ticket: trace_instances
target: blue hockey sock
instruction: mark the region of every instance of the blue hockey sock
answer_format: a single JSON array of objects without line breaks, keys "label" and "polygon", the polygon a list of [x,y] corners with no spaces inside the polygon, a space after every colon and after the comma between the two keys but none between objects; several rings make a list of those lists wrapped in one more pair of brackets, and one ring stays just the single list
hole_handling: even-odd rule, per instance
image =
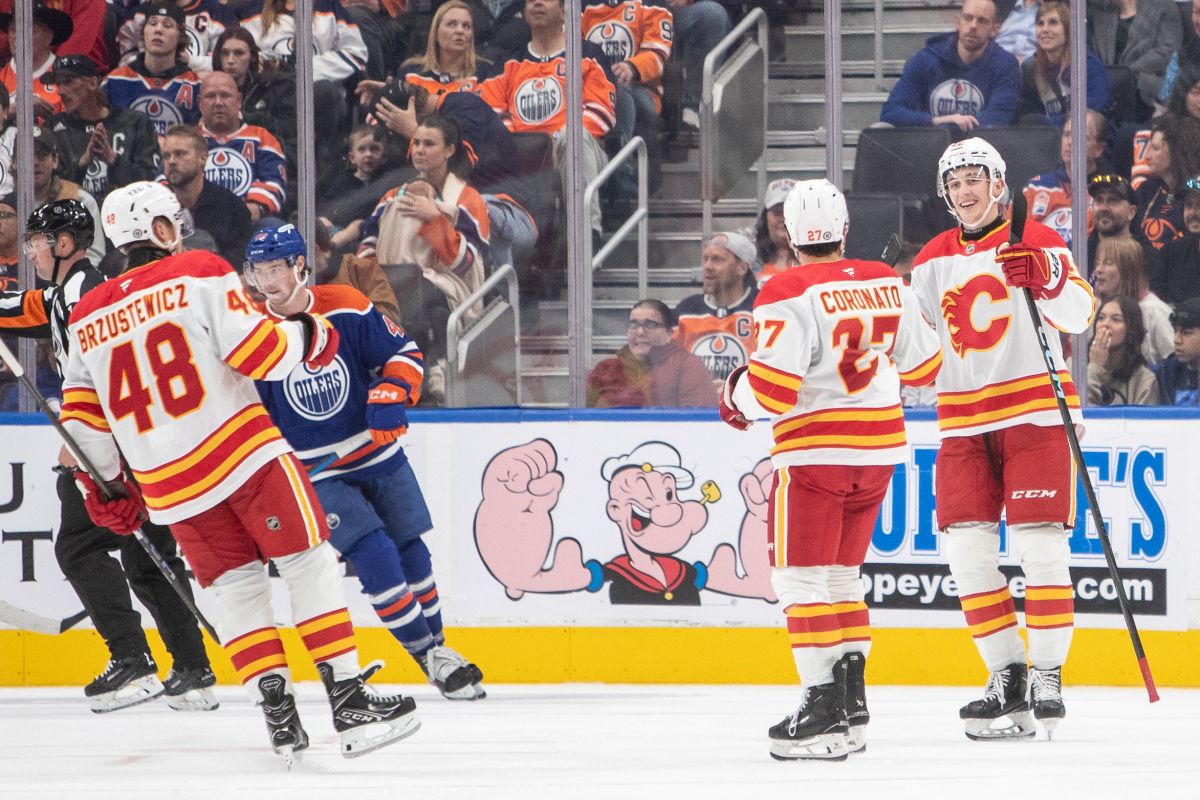
[{"label": "blue hockey sock", "polygon": [[441,645],[445,642],[440,607],[440,600],[433,576],[430,552],[421,538],[415,538],[401,547],[400,556],[412,592],[419,602],[434,643]]},{"label": "blue hockey sock", "polygon": [[360,539],[342,556],[354,566],[364,591],[382,622],[410,655],[419,660],[432,647],[441,640],[441,625],[439,617],[436,634],[425,617],[422,604],[418,602],[416,588],[408,582],[400,554],[392,540],[381,530],[376,530]]}]

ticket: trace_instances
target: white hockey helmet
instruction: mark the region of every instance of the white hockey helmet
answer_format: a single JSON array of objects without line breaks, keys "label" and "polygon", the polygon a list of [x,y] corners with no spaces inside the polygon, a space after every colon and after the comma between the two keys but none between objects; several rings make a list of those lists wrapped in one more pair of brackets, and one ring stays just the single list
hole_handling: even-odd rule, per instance
[{"label": "white hockey helmet", "polygon": [[979,137],[973,137],[952,143],[943,153],[938,162],[937,191],[939,197],[945,196],[946,174],[953,170],[965,166],[978,166],[986,168],[991,181],[1004,178],[1006,167],[1004,160],[992,144]]},{"label": "white hockey helmet", "polygon": [[793,246],[798,248],[808,246],[842,241],[847,233],[848,213],[844,196],[832,183],[825,179],[798,181],[791,190],[784,202],[784,222]]},{"label": "white hockey helmet", "polygon": [[[143,242],[174,253],[184,238],[191,234],[191,214],[183,209],[171,189],[155,181],[137,181],[112,191],[104,200],[101,211],[102,223],[105,234],[119,250],[125,251],[128,246]],[[172,222],[175,229],[175,239],[171,242],[161,241],[153,231],[153,221],[159,217],[164,217]]]}]

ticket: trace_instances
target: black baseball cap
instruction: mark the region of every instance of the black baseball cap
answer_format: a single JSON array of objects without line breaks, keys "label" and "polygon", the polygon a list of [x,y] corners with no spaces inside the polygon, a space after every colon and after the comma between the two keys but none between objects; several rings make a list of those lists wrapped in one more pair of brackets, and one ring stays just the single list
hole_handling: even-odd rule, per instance
[{"label": "black baseball cap", "polygon": [[58,83],[62,77],[72,76],[93,77],[101,77],[101,71],[98,65],[89,57],[81,54],[70,54],[57,58],[51,70],[47,71],[41,78],[42,82],[47,85],[53,85]]},{"label": "black baseball cap", "polygon": [[1192,328],[1200,328],[1200,297],[1193,297],[1179,303],[1175,310],[1170,317],[1170,322],[1173,328],[1187,329]]},{"label": "black baseball cap", "polygon": [[182,31],[185,26],[185,15],[181,7],[177,4],[173,2],[151,2],[143,5],[137,10],[144,15],[147,19],[152,16],[163,16],[172,19]]},{"label": "black baseball cap", "polygon": [[[52,32],[51,48],[56,47],[69,39],[73,32],[73,23],[71,17],[63,11],[47,7],[41,3],[37,3],[32,10],[33,20],[47,26]],[[14,16],[13,12],[0,13],[0,30],[6,30]]]},{"label": "black baseball cap", "polygon": [[53,133],[46,127],[39,125],[33,126],[32,138],[35,152],[39,149],[43,149],[56,156],[58,155],[58,151],[56,139]]},{"label": "black baseball cap", "polygon": [[1134,192],[1129,180],[1122,175],[1115,173],[1097,173],[1090,177],[1088,183],[1088,193],[1093,197],[1098,193],[1104,191],[1110,191],[1115,193],[1122,199],[1131,204],[1135,204]]}]

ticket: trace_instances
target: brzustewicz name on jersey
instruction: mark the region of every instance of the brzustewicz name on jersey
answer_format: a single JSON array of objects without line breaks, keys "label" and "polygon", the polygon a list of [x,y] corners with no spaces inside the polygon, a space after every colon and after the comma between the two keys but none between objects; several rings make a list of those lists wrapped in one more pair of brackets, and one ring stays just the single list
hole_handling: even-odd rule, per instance
[{"label": "brzustewicz name on jersey", "polygon": [[95,346],[129,332],[136,325],[142,325],[160,314],[189,307],[184,283],[166,285],[137,296],[79,328],[76,333],[82,352],[86,352]]}]

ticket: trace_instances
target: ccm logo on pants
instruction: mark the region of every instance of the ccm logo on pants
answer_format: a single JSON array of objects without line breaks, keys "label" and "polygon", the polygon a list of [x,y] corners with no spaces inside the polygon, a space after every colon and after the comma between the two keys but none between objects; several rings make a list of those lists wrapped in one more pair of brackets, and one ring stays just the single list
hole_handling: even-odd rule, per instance
[{"label": "ccm logo on pants", "polygon": [[1053,498],[1057,495],[1057,490],[1049,489],[1036,489],[1032,490],[1015,490],[1011,492],[1010,499],[1026,499]]}]

